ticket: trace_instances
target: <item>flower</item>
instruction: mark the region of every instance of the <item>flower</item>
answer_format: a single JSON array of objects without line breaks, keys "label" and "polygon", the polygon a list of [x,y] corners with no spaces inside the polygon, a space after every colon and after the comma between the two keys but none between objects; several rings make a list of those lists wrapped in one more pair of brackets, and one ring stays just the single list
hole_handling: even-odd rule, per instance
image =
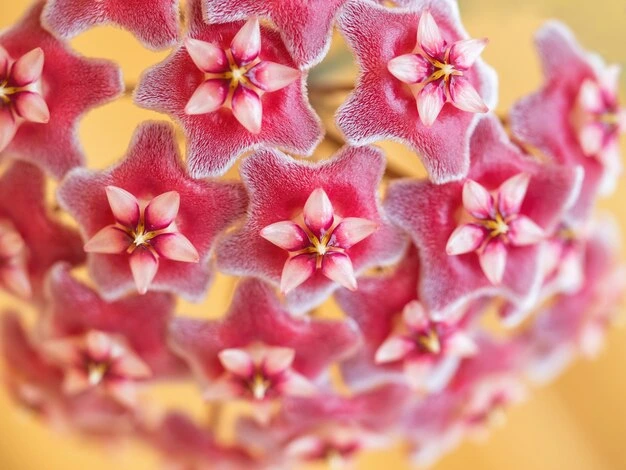
[{"label": "flower", "polygon": [[117,97],[123,90],[120,69],[109,61],[82,58],[67,48],[65,43],[55,38],[42,28],[39,20],[45,2],[37,2],[18,24],[0,34],[0,155],[7,155],[37,164],[56,178],[60,178],[70,169],[81,164],[84,159],[77,137],[77,122],[80,116],[93,107],[103,104]]},{"label": "flower", "polygon": [[304,2],[297,0],[268,0],[261,2],[250,0],[236,0],[228,3],[218,0],[202,0],[204,8],[204,17],[207,22],[225,23],[244,20],[254,16],[268,18],[274,23],[290,53],[298,65],[303,68],[309,68],[317,64],[322,60],[329,48],[335,17],[346,0],[319,0]]},{"label": "flower", "polygon": [[626,112],[619,105],[617,94],[619,67],[605,65],[599,57],[583,51],[568,28],[558,22],[548,22],[535,36],[545,75],[545,83],[541,90],[520,100],[511,111],[511,130],[518,139],[535,147],[558,162],[570,165],[581,165],[585,172],[582,190],[579,199],[568,215],[569,221],[575,224],[583,222],[588,218],[598,194],[609,194],[613,189],[621,169],[618,137],[626,130]]},{"label": "flower", "polygon": [[445,0],[438,2],[421,3],[408,9],[391,9],[371,3],[354,1],[347,3],[338,19],[340,29],[357,57],[361,71],[356,89],[338,111],[337,122],[350,144],[362,145],[385,139],[398,140],[412,147],[420,156],[432,180],[438,184],[464,178],[469,169],[469,140],[478,119],[477,113],[495,107],[497,82],[494,72],[477,58],[486,42],[482,40],[470,40],[461,26],[456,2]]},{"label": "flower", "polygon": [[51,0],[46,3],[42,16],[42,21],[45,27],[56,35],[66,39],[71,38],[92,27],[107,24],[114,24],[130,31],[141,41],[143,45],[152,49],[162,49],[173,45],[178,37],[178,23],[179,11],[178,0],[139,1],[117,0],[104,0],[96,2],[85,0]]},{"label": "flower", "polygon": [[379,207],[376,191],[383,172],[384,162],[382,154],[373,148],[346,148],[329,161],[312,164],[297,161],[275,150],[261,150],[246,159],[241,166],[242,179],[249,192],[251,204],[245,223],[221,240],[217,248],[217,261],[220,269],[231,274],[259,277],[280,286],[287,295],[288,307],[297,313],[302,313],[320,303],[341,285],[355,288],[355,278],[367,268],[393,263],[401,256],[405,246],[403,238],[387,222]]},{"label": "flower", "polygon": [[105,171],[72,170],[59,189],[59,199],[64,208],[77,219],[83,231],[90,272],[105,298],[112,300],[118,298],[134,288],[141,294],[151,290],[175,292],[191,300],[198,300],[204,296],[212,274],[210,262],[211,248],[216,236],[244,213],[247,201],[240,184],[195,180],[188,175],[182,165],[171,125],[164,123],[147,123],[139,127],[135,133],[126,158],[119,164]]},{"label": "flower", "polygon": [[135,93],[135,100],[138,105],[173,116],[182,126],[188,141],[187,158],[190,174],[197,178],[224,174],[244,152],[264,146],[280,147],[300,155],[310,155],[322,136],[319,119],[309,105],[306,95],[306,73],[297,71],[294,63],[277,33],[252,19],[246,23],[207,24],[202,21],[198,0],[190,3],[189,19],[189,31],[184,43],[165,60],[145,72]]}]

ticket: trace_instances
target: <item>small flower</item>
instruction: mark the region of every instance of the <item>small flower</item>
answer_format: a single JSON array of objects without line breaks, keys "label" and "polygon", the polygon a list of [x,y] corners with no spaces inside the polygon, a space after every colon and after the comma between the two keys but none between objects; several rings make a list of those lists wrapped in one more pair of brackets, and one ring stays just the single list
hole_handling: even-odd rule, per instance
[{"label": "small flower", "polygon": [[501,284],[505,269],[507,256],[507,246],[526,246],[535,244],[545,238],[544,230],[530,219],[520,213],[530,180],[530,175],[523,173],[519,173],[503,182],[493,195],[480,184],[472,180],[467,180],[463,186],[463,205],[468,214],[475,218],[474,222],[460,225],[451,235],[446,246],[446,252],[450,255],[459,255],[477,251],[482,270],[492,284]]}]

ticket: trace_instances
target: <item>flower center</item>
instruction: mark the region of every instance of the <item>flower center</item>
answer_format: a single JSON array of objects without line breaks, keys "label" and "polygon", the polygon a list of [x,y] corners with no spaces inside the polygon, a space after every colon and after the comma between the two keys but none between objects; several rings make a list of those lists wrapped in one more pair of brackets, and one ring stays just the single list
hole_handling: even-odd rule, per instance
[{"label": "flower center", "polygon": [[490,231],[490,236],[493,238],[503,235],[508,234],[509,228],[507,221],[498,213],[494,219],[487,220],[482,222],[485,227]]},{"label": "flower center", "polygon": [[249,383],[249,388],[253,396],[257,400],[262,400],[266,397],[267,392],[271,385],[271,382],[261,373],[257,371]]},{"label": "flower center", "polygon": [[437,354],[441,352],[441,342],[438,334],[433,328],[419,334],[417,338],[417,342],[420,347],[427,352],[433,354]]},{"label": "flower center", "polygon": [[89,362],[87,366],[88,381],[91,386],[96,386],[100,384],[108,371],[110,367],[108,363],[95,361],[96,362]]}]

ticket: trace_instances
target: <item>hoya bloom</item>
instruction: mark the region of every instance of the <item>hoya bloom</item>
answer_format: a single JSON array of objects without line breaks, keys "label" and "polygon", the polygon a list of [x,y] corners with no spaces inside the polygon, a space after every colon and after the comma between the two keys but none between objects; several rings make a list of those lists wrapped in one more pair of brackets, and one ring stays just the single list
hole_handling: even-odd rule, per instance
[{"label": "hoya bloom", "polygon": [[46,273],[55,262],[62,261],[75,265],[82,263],[85,258],[80,237],[77,232],[61,222],[48,206],[46,200],[46,183],[44,173],[33,165],[22,162],[15,162],[0,178],[0,288],[20,297],[39,301],[43,300],[43,283]]},{"label": "hoya bloom", "polygon": [[105,298],[116,299],[133,289],[143,294],[149,290],[172,291],[192,300],[198,300],[204,296],[212,274],[210,262],[211,248],[216,236],[245,212],[246,198],[239,184],[196,180],[188,176],[181,162],[172,127],[164,123],[148,123],[139,127],[133,138],[126,158],[119,164],[105,171],[74,170],[66,179],[59,190],[59,198],[62,205],[80,223],[85,239],[89,270]]},{"label": "hoya bloom", "polygon": [[469,139],[480,114],[495,106],[497,91],[497,80],[494,72],[478,58],[485,45],[485,40],[469,39],[460,22],[456,1],[445,0],[438,2],[421,2],[408,9],[395,10],[367,2],[352,1],[347,4],[339,18],[339,27],[357,56],[361,71],[356,89],[339,110],[337,120],[349,143],[361,145],[388,139],[403,141],[418,152],[432,180],[440,184],[466,176],[469,166]]},{"label": "hoya bloom", "polygon": [[131,32],[147,47],[154,49],[160,49],[173,45],[178,37],[179,0],[159,0],[155,1],[133,0],[106,0],[95,2],[87,0],[52,0],[47,2],[42,15],[42,21],[47,29],[62,38],[69,39],[92,27],[107,24],[113,24],[121,27]]},{"label": "hoya bloom", "polygon": [[217,250],[218,267],[231,274],[259,277],[281,286],[281,290],[288,293],[286,302],[294,312],[301,313],[321,302],[341,285],[352,289],[356,288],[356,277],[367,268],[392,263],[400,257],[406,243],[386,221],[378,205],[377,190],[384,168],[383,154],[372,148],[345,148],[333,159],[313,164],[299,162],[275,150],[262,150],[247,158],[241,166],[242,179],[249,192],[251,204],[245,224],[221,240]]},{"label": "hoya bloom", "polygon": [[[433,315],[443,318],[460,308],[470,300],[485,295],[500,295],[519,305],[531,305],[536,298],[542,279],[539,229],[546,234],[552,234],[579,194],[581,173],[579,168],[544,164],[520,153],[518,149],[509,143],[505,133],[495,118],[484,118],[479,124],[472,138],[471,146],[472,166],[467,180],[440,185],[424,181],[399,181],[390,187],[386,204],[387,211],[391,218],[409,233],[418,247],[422,269],[419,291],[419,299]],[[503,222],[511,214],[516,214],[515,219]],[[501,192],[495,199],[489,191]],[[511,238],[511,223],[516,230]]]},{"label": "hoya bloom", "polygon": [[617,98],[619,67],[607,65],[597,56],[584,51],[567,28],[558,22],[547,23],[537,34],[536,41],[544,71],[545,81],[543,88],[534,94],[524,98],[515,105],[511,115],[512,131],[519,139],[537,148],[558,162],[571,165],[582,165],[585,171],[583,186],[579,200],[568,216],[573,222],[580,222],[588,217],[598,194],[606,194],[611,192],[621,171],[619,137],[626,128],[626,115]]},{"label": "hoya bloom", "polygon": [[77,123],[80,116],[93,107],[106,103],[119,95],[123,88],[119,68],[111,62],[80,57],[69,49],[66,44],[51,35],[40,26],[40,18],[44,2],[37,2],[18,24],[0,34],[0,155],[5,155],[35,163],[57,178],[61,177],[70,169],[81,164],[84,159],[77,137]]},{"label": "hoya bloom", "polygon": [[290,53],[298,65],[303,68],[308,68],[320,62],[330,47],[330,42],[335,18],[341,6],[345,4],[346,0],[316,0],[304,2],[297,0],[269,0],[261,2],[253,0],[236,0],[232,2],[225,2],[218,0],[202,0],[204,8],[204,17],[207,22],[213,22],[224,23],[243,20],[256,16],[270,19],[274,23]]},{"label": "hoya bloom", "polygon": [[198,0],[190,5],[190,31],[183,44],[161,63],[148,70],[143,76],[135,95],[135,100],[140,106],[170,114],[182,125],[188,141],[188,162],[191,175],[198,178],[224,174],[242,153],[263,146],[280,147],[297,154],[310,155],[321,137],[319,120],[308,103],[305,90],[306,73],[298,71],[277,32],[260,25],[257,19],[223,24],[205,24],[200,17]]}]

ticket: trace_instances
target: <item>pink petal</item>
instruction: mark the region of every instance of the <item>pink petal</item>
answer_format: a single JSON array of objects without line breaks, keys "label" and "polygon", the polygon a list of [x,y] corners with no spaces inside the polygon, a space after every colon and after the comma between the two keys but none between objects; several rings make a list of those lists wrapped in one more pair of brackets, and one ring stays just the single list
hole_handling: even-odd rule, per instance
[{"label": "pink petal", "polygon": [[169,191],[154,197],[146,207],[144,213],[144,218],[145,226],[148,231],[155,231],[165,229],[173,223],[178,213],[180,205],[180,194],[176,191]]},{"label": "pink petal", "polygon": [[198,252],[191,242],[183,235],[177,232],[173,232],[171,233],[163,233],[153,238],[150,242],[152,246],[159,255],[167,259],[175,261],[191,263],[198,263],[200,258]]},{"label": "pink petal", "polygon": [[185,106],[184,112],[189,115],[196,115],[210,113],[219,109],[225,102],[228,95],[229,87],[229,81],[222,79],[209,79],[200,84],[196,89]]},{"label": "pink petal", "polygon": [[495,215],[494,199],[491,194],[480,184],[470,179],[469,179],[464,183],[463,190],[463,206],[471,215],[479,219],[492,219]]},{"label": "pink petal", "polygon": [[439,115],[445,103],[446,99],[444,91],[444,81],[435,81],[427,83],[424,87],[416,96],[417,106],[420,119],[425,126],[431,126],[435,121]]},{"label": "pink petal", "polygon": [[254,370],[254,364],[249,353],[243,350],[233,348],[231,349],[225,349],[218,353],[219,360],[224,368],[228,371],[240,377],[246,378],[251,376]]},{"label": "pink petal", "polygon": [[261,42],[260,27],[258,19],[255,17],[248,20],[235,36],[232,41],[231,46],[231,51],[235,60],[240,66],[248,64],[258,57],[261,49]]},{"label": "pink petal", "polygon": [[281,373],[290,368],[293,363],[295,356],[295,351],[290,348],[269,348],[265,353],[263,363],[264,370],[268,376],[273,376]]},{"label": "pink petal", "polygon": [[442,37],[438,26],[435,20],[429,11],[425,10],[422,14],[419,20],[417,36],[418,45],[429,55],[434,58],[439,58],[445,46],[445,43]]},{"label": "pink petal", "polygon": [[474,64],[488,43],[488,39],[484,38],[485,39],[468,39],[459,41],[453,44],[450,50],[449,61],[458,69],[469,69]]},{"label": "pink petal", "polygon": [[405,358],[408,353],[415,350],[415,343],[405,338],[397,336],[393,336],[384,341],[377,350],[375,356],[375,362],[379,364],[397,361]]},{"label": "pink petal", "polygon": [[290,457],[305,460],[318,457],[323,455],[326,445],[322,438],[315,436],[306,436],[302,437],[298,437],[287,444],[284,450],[285,454]]},{"label": "pink petal", "polygon": [[296,396],[307,397],[315,394],[317,390],[315,386],[305,377],[295,372],[291,371],[286,374],[282,381],[278,384],[278,388],[281,394],[289,396]]},{"label": "pink petal", "polygon": [[526,216],[519,216],[509,223],[509,231],[507,235],[511,243],[515,246],[523,246],[535,244],[544,239],[546,235],[543,229]]},{"label": "pink petal", "polygon": [[526,173],[520,173],[508,179],[503,183],[502,183],[497,192],[498,196],[498,207],[502,216],[505,217],[519,213],[527,191],[530,180],[530,175]]},{"label": "pink petal", "polygon": [[82,370],[74,369],[70,369],[65,372],[63,383],[63,390],[66,394],[71,395],[76,395],[90,389],[92,385],[89,380],[88,375]]},{"label": "pink petal", "polygon": [[8,74],[9,70],[9,66],[11,58],[7,51],[1,45],[0,48],[0,76],[5,78]]},{"label": "pink petal", "polygon": [[454,334],[445,341],[446,352],[450,355],[461,358],[462,357],[468,357],[474,355],[478,352],[478,347],[475,341],[469,335],[459,332]]},{"label": "pink petal", "polygon": [[310,241],[307,235],[301,227],[292,221],[281,221],[267,226],[261,230],[260,235],[267,240],[275,245],[288,251],[297,251],[305,248],[310,245]]},{"label": "pink petal", "polygon": [[76,343],[73,339],[63,338],[65,339],[59,339],[47,340],[41,343],[40,347],[42,351],[49,360],[61,365],[72,365],[79,364],[82,359],[82,354]]},{"label": "pink petal", "polygon": [[619,80],[621,72],[621,66],[617,64],[613,64],[603,67],[598,75],[598,79],[603,90],[607,93],[613,98],[616,97],[618,91],[619,85]]},{"label": "pink petal", "polygon": [[17,130],[18,126],[17,122],[16,122],[12,112],[9,107],[0,107],[0,152],[4,150],[10,143],[13,139]]},{"label": "pink petal", "polygon": [[129,260],[130,267],[137,289],[138,293],[143,294],[147,292],[149,287],[157,272],[159,263],[157,258],[147,249],[139,248],[132,253]]},{"label": "pink petal", "polygon": [[416,54],[406,54],[394,58],[388,62],[387,67],[390,73],[395,77],[401,81],[410,84],[420,83],[427,79],[431,74],[432,65],[423,56]]},{"label": "pink petal", "polygon": [[579,142],[585,155],[590,156],[595,156],[602,150],[605,139],[605,133],[601,124],[594,122],[583,125],[579,132]]},{"label": "pink petal", "polygon": [[302,254],[289,259],[285,264],[282,272],[280,289],[282,293],[287,294],[311,277],[315,271],[315,257],[307,254]]},{"label": "pink petal", "polygon": [[152,372],[150,368],[143,360],[133,353],[128,351],[115,361],[112,367],[111,372],[120,377],[135,379],[146,379],[152,377]]},{"label": "pink petal", "polygon": [[451,256],[469,253],[477,250],[485,241],[488,235],[487,230],[479,225],[473,224],[465,224],[456,228],[448,240],[446,247],[446,253]]},{"label": "pink petal", "polygon": [[325,276],[346,288],[353,291],[357,289],[357,282],[354,275],[354,270],[350,258],[346,255],[342,253],[329,253],[323,257],[322,272]]},{"label": "pink petal", "polygon": [[419,330],[425,328],[429,322],[429,318],[421,302],[415,300],[410,302],[404,307],[403,312],[403,319],[405,323],[409,327],[414,330]]},{"label": "pink petal", "polygon": [[21,56],[14,64],[11,71],[11,75],[14,83],[18,86],[24,86],[32,83],[38,80],[41,76],[44,63],[44,51],[39,47],[38,47]]},{"label": "pink petal", "polygon": [[38,93],[27,91],[19,92],[15,99],[15,108],[17,113],[23,118],[28,121],[36,123],[46,123],[50,120],[50,115],[48,107],[44,99]]},{"label": "pink petal", "polygon": [[487,243],[487,244],[483,250],[479,255],[479,262],[484,274],[491,283],[495,285],[500,284],[503,278],[506,265],[507,255],[507,249],[503,242],[497,239],[493,239]]},{"label": "pink petal", "polygon": [[90,238],[84,246],[84,250],[89,253],[117,254],[122,253],[128,249],[132,242],[128,234],[123,230],[114,225],[110,225],[103,228]]},{"label": "pink petal", "polygon": [[331,202],[326,193],[322,188],[316,188],[309,196],[305,204],[303,211],[304,220],[307,227],[319,238],[331,227],[334,221],[334,209]]},{"label": "pink petal", "polygon": [[243,86],[238,86],[234,93],[232,100],[232,110],[235,117],[241,125],[243,125],[251,134],[259,134],[261,130],[263,111],[261,100],[257,93]]},{"label": "pink petal", "polygon": [[450,102],[459,109],[467,112],[476,113],[486,113],[489,109],[472,84],[465,77],[455,76],[450,79],[449,89],[450,93]]},{"label": "pink petal", "polygon": [[301,75],[299,70],[284,65],[269,61],[262,61],[251,69],[246,75],[254,85],[267,92],[271,92],[279,90],[287,86],[297,80]]},{"label": "pink petal", "polygon": [[368,237],[377,230],[379,224],[363,218],[348,217],[342,220],[337,226],[333,232],[333,237],[335,240],[337,245],[345,249],[347,249],[359,242]]},{"label": "pink petal", "polygon": [[138,225],[140,216],[140,210],[138,202],[134,195],[123,189],[115,186],[106,186],[106,192],[107,198],[115,220],[122,225],[130,228],[134,228]]},{"label": "pink petal", "polygon": [[9,258],[20,255],[20,253],[26,248],[25,242],[21,235],[13,229],[8,227],[4,227],[0,224],[0,258]]},{"label": "pink petal", "polygon": [[185,47],[195,65],[202,71],[208,73],[222,73],[229,70],[229,62],[224,50],[214,44],[191,38],[187,38],[185,41]]},{"label": "pink petal", "polygon": [[109,335],[101,331],[89,331],[85,337],[86,348],[90,358],[99,361],[110,359],[113,352],[114,346],[120,344]]},{"label": "pink petal", "polygon": [[30,298],[32,294],[32,288],[28,273],[25,267],[17,266],[10,266],[0,267],[0,285],[2,285],[10,292],[22,298]]},{"label": "pink petal", "polygon": [[604,111],[604,100],[602,91],[597,82],[587,79],[581,85],[578,96],[578,104],[582,110],[588,113],[598,113]]}]

